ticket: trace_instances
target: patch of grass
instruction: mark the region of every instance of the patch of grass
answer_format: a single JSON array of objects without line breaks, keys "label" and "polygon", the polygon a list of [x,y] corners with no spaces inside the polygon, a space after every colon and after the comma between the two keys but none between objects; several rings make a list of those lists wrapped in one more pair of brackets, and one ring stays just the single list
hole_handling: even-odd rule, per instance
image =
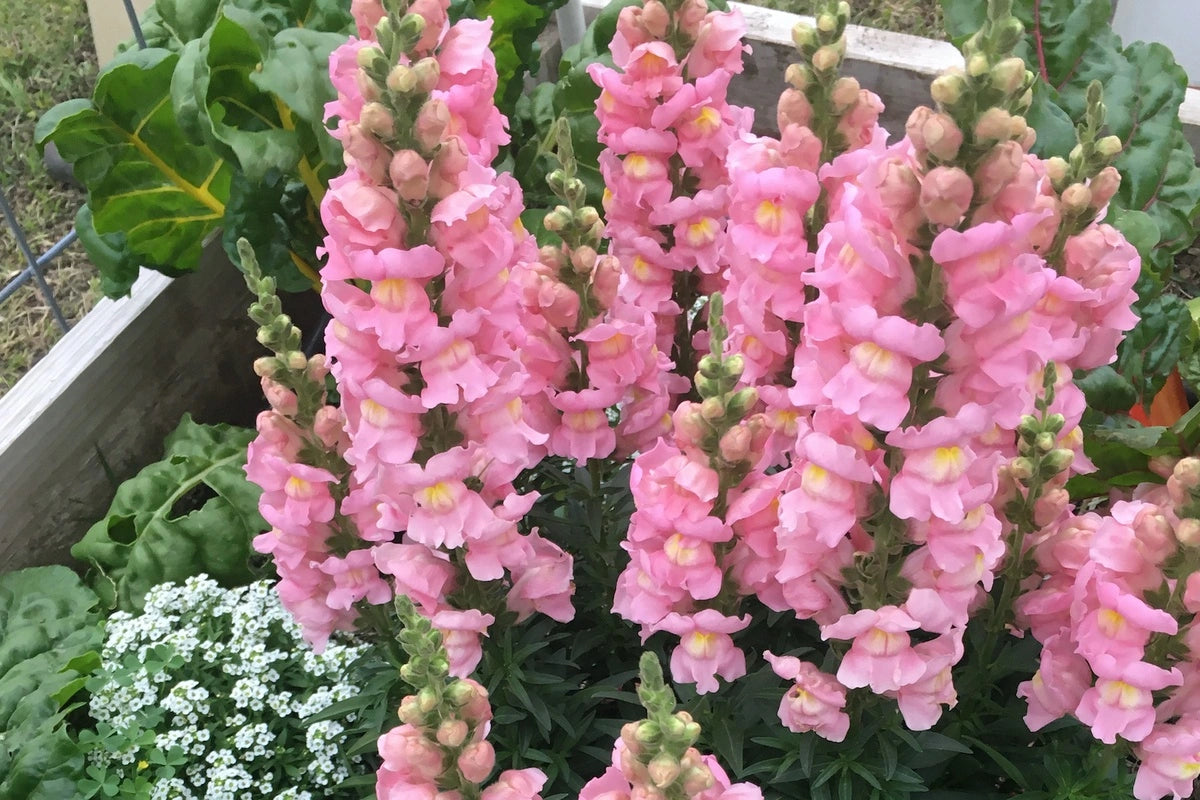
[{"label": "patch of grass", "polygon": [[[47,175],[33,140],[34,127],[42,114],[57,103],[71,98],[89,96],[98,70],[84,0],[3,0],[0,4],[0,184],[17,215],[35,255],[40,255],[72,229],[75,213],[86,197],[82,191],[58,184]],[[0,394],[6,391],[62,335],[36,287],[31,283],[0,305]],[[72,321],[81,317],[99,298],[95,271],[78,243],[57,258],[47,269],[47,278],[65,315]],[[22,271],[27,264],[8,226],[0,219],[0,286]]]},{"label": "patch of grass", "polygon": [[[924,37],[938,39],[946,39],[940,3],[936,0],[850,0],[852,8],[852,22],[856,24]],[[818,0],[745,0],[751,4],[798,14],[813,15]]]}]

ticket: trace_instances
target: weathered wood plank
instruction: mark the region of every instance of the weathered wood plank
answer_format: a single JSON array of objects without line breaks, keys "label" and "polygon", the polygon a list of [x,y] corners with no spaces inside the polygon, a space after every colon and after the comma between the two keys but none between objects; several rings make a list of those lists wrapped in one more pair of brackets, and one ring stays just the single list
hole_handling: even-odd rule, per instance
[{"label": "weathered wood plank", "polygon": [[162,441],[187,411],[203,421],[250,421],[260,397],[250,364],[260,351],[245,311],[251,299],[240,276],[217,247],[209,249],[197,273],[174,281],[157,273],[143,272],[129,299],[100,301],[0,402],[0,571],[69,560],[68,549],[106,511],[115,489],[109,476],[121,481],[161,455]]}]

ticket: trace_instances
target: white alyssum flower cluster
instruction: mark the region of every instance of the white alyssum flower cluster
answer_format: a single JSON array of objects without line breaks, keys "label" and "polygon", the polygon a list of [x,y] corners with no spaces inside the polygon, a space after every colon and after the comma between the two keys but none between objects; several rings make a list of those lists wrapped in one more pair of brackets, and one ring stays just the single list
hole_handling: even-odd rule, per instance
[{"label": "white alyssum flower cluster", "polygon": [[98,681],[89,705],[96,722],[110,726],[115,747],[93,749],[91,761],[131,779],[152,767],[154,750],[179,764],[152,783],[151,800],[229,800],[251,797],[267,800],[311,800],[333,796],[359,761],[342,755],[347,723],[354,723],[353,715],[303,726],[302,720],[358,693],[358,687],[344,681],[350,664],[364,652],[362,647],[333,643],[318,655],[303,642],[300,631],[266,580],[238,589],[225,589],[204,575],[179,584],[162,584],[147,593],[144,613],[138,616],[119,612],[110,617]]}]

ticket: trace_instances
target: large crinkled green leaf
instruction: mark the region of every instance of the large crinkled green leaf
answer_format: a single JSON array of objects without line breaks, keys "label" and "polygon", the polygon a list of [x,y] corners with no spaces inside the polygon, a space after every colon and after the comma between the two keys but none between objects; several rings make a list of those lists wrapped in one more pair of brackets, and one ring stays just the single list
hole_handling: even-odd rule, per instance
[{"label": "large crinkled green leaf", "polygon": [[300,160],[301,152],[297,134],[282,124],[279,109],[270,94],[259,89],[251,79],[263,60],[263,47],[255,34],[265,35],[265,26],[252,15],[232,8],[224,10],[204,36],[189,43],[184,49],[172,81],[172,93],[182,129],[197,142],[203,142],[240,167],[250,181],[257,182],[268,170],[293,171]]},{"label": "large crinkled green leaf", "polygon": [[[124,54],[105,68],[98,80],[93,100],[72,100],[57,106],[38,122],[36,137],[40,145],[53,141],[65,159],[73,163],[76,177],[86,186],[94,230],[101,235],[122,233],[129,256],[149,267],[188,271],[198,265],[204,238],[222,222],[232,169],[213,150],[188,143],[176,122],[170,96],[171,77],[179,56],[161,48]],[[128,283],[124,275],[113,275],[116,286]]]},{"label": "large crinkled green leaf", "polygon": [[63,726],[64,706],[77,689],[81,675],[74,667],[85,661],[81,657],[99,648],[102,638],[97,596],[68,568],[57,566],[28,569],[0,576],[0,800],[57,800],[76,796],[75,783],[83,769],[83,756]]},{"label": "large crinkled green leaf", "polygon": [[251,581],[249,562],[251,539],[267,527],[257,510],[260,490],[245,478],[246,449],[255,432],[227,425],[202,425],[185,416],[176,430],[166,439],[164,460],[147,467],[120,486],[106,516],[90,528],[81,541],[71,549],[74,556],[93,566],[92,583],[103,600],[123,610],[141,611],[146,591],[159,583],[180,581],[203,572],[229,586]]}]

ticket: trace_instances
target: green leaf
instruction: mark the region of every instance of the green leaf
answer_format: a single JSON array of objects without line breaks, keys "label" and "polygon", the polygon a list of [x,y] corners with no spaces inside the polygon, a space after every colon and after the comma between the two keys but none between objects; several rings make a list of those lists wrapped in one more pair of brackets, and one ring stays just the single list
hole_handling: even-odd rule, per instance
[{"label": "green leaf", "polygon": [[71,549],[73,555],[94,567],[93,584],[100,592],[108,580],[115,585],[115,603],[121,610],[140,611],[145,593],[159,583],[182,580],[202,572],[227,585],[247,584],[252,578],[248,563],[251,538],[268,527],[256,511],[260,490],[243,475],[247,446],[255,432],[227,425],[203,426],[187,416],[167,439],[164,460],[151,465],[120,486],[106,516],[90,528],[81,541]]},{"label": "green leaf", "polygon": [[265,274],[274,277],[280,290],[287,292],[299,292],[312,288],[313,282],[299,271],[293,259],[293,252],[314,253],[320,242],[320,234],[304,211],[311,197],[302,183],[288,182],[284,174],[272,169],[257,184],[251,183],[244,174],[235,174],[223,223],[222,244],[231,261],[241,265],[236,242],[243,237],[253,246],[260,266]]},{"label": "green leaf", "polygon": [[95,594],[88,590],[74,573],[64,567],[37,567],[0,576],[0,800],[49,800],[75,796],[74,782],[83,774],[83,757],[63,726],[63,703],[80,688],[83,670],[93,663],[87,654],[96,652],[102,638]]},{"label": "green leaf", "polygon": [[140,264],[129,250],[123,233],[118,232],[101,235],[95,231],[91,207],[84,203],[76,214],[75,229],[81,243],[101,275],[101,290],[106,296],[114,298],[128,295],[140,272]]},{"label": "green leaf", "polygon": [[1139,395],[1131,383],[1119,374],[1111,367],[1106,365],[1093,370],[1076,379],[1076,383],[1084,393],[1088,407],[1105,414],[1125,414],[1138,403]]},{"label": "green leaf", "polygon": [[1128,334],[1120,347],[1115,369],[1132,384],[1144,404],[1148,404],[1163,386],[1172,370],[1191,353],[1192,345],[1191,334],[1194,324],[1186,303],[1176,295],[1162,294],[1140,305],[1141,322]]},{"label": "green leaf", "polygon": [[65,159],[73,163],[76,176],[87,188],[94,232],[101,235],[122,233],[124,242],[116,238],[104,239],[108,248],[125,245],[119,258],[109,251],[98,253],[99,266],[121,265],[110,277],[110,287],[127,287],[129,264],[138,262],[147,267],[189,271],[197,266],[205,237],[218,225],[224,212],[231,172],[226,162],[208,149],[187,142],[176,120],[170,100],[170,79],[180,56],[164,49],[150,49],[125,54],[117,58],[100,74],[92,100],[72,100],[52,108],[38,123],[36,137],[40,145],[53,141]]}]

